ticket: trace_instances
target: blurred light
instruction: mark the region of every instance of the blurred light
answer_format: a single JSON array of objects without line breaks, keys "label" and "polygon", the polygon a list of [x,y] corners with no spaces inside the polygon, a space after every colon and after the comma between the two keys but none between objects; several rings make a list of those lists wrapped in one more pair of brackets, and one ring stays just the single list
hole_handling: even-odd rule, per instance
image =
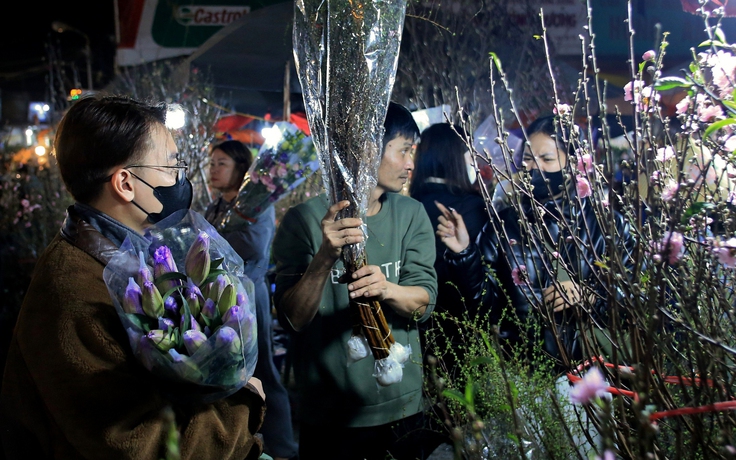
[{"label": "blurred light", "polygon": [[270,127],[266,127],[262,128],[261,133],[264,139],[264,145],[273,146],[277,144],[282,138],[282,133],[280,129],[275,126]]},{"label": "blurred light", "polygon": [[40,157],[45,155],[46,153],[46,148],[43,146],[40,145],[35,148],[35,154]]},{"label": "blurred light", "polygon": [[26,139],[26,146],[29,146],[33,144],[33,130],[29,128],[25,131]]},{"label": "blurred light", "polygon": [[48,104],[44,104],[42,108],[44,112],[48,112],[50,110],[50,106]]},{"label": "blurred light", "polygon": [[176,104],[170,105],[166,115],[166,127],[170,129],[178,129],[182,128],[185,124],[186,120],[186,115],[183,109],[180,105]]},{"label": "blurred light", "polygon": [[34,131],[30,128],[28,128],[27,130],[26,128],[25,135],[28,136],[32,136],[33,132]]},{"label": "blurred light", "polygon": [[67,100],[77,100],[81,97],[82,93],[82,90],[78,88],[73,88],[75,89],[71,89],[69,95],[69,99]]}]

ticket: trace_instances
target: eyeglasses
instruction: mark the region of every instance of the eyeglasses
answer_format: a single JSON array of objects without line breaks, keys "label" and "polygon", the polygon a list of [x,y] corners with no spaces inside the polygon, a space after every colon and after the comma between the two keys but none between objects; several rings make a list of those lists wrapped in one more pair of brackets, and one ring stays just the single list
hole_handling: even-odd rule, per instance
[{"label": "eyeglasses", "polygon": [[129,165],[124,168],[149,168],[154,169],[163,170],[168,173],[175,177],[178,181],[183,180],[186,176],[188,168],[188,164],[184,160],[179,160],[176,165],[172,166],[158,165]]}]

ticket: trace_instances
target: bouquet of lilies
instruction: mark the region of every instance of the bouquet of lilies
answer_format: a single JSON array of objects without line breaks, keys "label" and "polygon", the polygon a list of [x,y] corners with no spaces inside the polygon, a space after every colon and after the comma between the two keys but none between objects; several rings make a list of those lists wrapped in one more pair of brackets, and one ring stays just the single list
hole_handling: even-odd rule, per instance
[{"label": "bouquet of lilies", "polygon": [[257,156],[246,175],[233,204],[221,221],[214,224],[219,231],[233,231],[242,226],[254,223],[262,212],[285,196],[304,181],[320,167],[312,139],[290,122],[278,122],[268,129],[268,135]]},{"label": "bouquet of lilies", "polygon": [[128,334],[133,352],[146,368],[162,377],[205,387],[212,399],[218,399],[243,387],[252,375],[257,357],[256,317],[253,302],[253,284],[243,273],[243,261],[228,244],[202,216],[193,211],[187,211],[185,215],[178,213],[148,230],[146,236],[151,241],[147,251],[136,251],[127,239],[105,268],[103,276],[121,320]]}]

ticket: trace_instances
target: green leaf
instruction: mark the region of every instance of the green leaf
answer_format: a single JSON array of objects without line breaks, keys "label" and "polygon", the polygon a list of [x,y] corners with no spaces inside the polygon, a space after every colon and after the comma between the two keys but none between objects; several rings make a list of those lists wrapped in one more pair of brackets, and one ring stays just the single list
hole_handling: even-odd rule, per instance
[{"label": "green leaf", "polygon": [[714,132],[726,126],[736,123],[736,118],[728,118],[723,120],[712,123],[704,132],[703,137],[707,137]]},{"label": "green leaf", "polygon": [[131,313],[127,313],[126,316],[132,323],[140,329],[148,333],[150,330],[158,328],[158,320],[145,315]]},{"label": "green leaf", "polygon": [[507,433],[507,435],[508,439],[514,442],[514,443],[518,443],[519,441],[518,437],[515,434],[511,433]]},{"label": "green leaf", "polygon": [[514,382],[509,380],[509,385],[513,402],[514,402],[515,405],[518,400],[518,397],[519,391],[515,383]]},{"label": "green leaf", "polygon": [[187,278],[184,274],[177,272],[171,272],[163,274],[157,277],[156,278],[156,283],[172,280],[176,279],[177,280],[182,280],[186,283]]},{"label": "green leaf", "polygon": [[443,396],[448,399],[452,399],[466,406],[468,404],[463,394],[455,389],[447,389],[442,392]]},{"label": "green leaf", "polygon": [[494,361],[491,357],[483,356],[481,357],[477,357],[470,361],[470,365],[472,366],[476,366],[484,364],[492,365],[496,363]]},{"label": "green leaf", "polygon": [[210,270],[212,270],[216,269],[223,263],[224,259],[225,258],[219,258],[211,261]]},{"label": "green leaf", "polygon": [[654,84],[654,89],[659,91],[663,91],[675,88],[688,88],[692,86],[692,84],[684,79],[680,77],[664,77],[657,80]]},{"label": "green leaf", "polygon": [[719,40],[722,43],[727,43],[726,38],[724,33],[720,27],[716,27],[715,34],[715,35]]},{"label": "green leaf", "polygon": [[715,206],[713,203],[703,202],[695,202],[686,210],[682,217],[681,221],[683,224],[688,222],[694,216],[706,210],[711,210],[715,208]]},{"label": "green leaf", "polygon": [[731,109],[736,110],[736,102],[729,100],[721,100],[721,103],[725,105],[726,107]]},{"label": "green leaf", "polygon": [[493,62],[499,71],[499,72],[503,73],[501,62],[501,61],[497,54],[493,52],[490,52],[489,55],[490,55]]},{"label": "green leaf", "polygon": [[640,75],[643,71],[648,62],[649,61],[644,61],[640,63],[639,62],[638,68],[638,72]]},{"label": "green leaf", "polygon": [[215,269],[217,270],[210,270],[210,272],[206,279],[200,284],[203,285],[212,282],[216,280],[218,275],[224,274],[228,274],[225,270],[219,269]]}]

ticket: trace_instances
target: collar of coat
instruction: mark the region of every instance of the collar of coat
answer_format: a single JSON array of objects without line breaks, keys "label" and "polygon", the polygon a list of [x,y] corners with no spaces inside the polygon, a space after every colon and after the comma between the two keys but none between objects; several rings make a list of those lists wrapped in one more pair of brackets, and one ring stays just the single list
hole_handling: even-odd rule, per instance
[{"label": "collar of coat", "polygon": [[91,225],[83,220],[79,214],[75,211],[72,205],[67,210],[67,215],[62,225],[60,232],[63,239],[91,256],[106,266],[118,248],[114,243],[103,235]]}]

